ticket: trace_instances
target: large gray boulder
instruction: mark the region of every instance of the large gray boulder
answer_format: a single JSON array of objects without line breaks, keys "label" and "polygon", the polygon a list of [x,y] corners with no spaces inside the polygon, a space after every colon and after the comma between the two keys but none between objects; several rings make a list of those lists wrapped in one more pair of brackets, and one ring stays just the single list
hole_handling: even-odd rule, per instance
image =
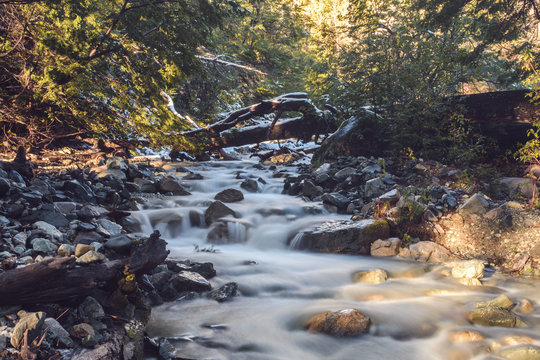
[{"label": "large gray boulder", "polygon": [[294,246],[299,249],[305,249],[317,252],[322,252],[352,254],[369,254],[371,245],[376,239],[385,239],[389,237],[389,226],[387,222],[383,220],[366,219],[354,222],[352,221],[335,221],[326,223],[304,231],[297,236]]}]

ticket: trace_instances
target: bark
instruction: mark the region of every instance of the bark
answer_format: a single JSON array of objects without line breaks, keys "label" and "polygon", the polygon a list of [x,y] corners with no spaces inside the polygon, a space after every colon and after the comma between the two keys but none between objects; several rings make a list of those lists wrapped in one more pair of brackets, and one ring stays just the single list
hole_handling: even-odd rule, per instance
[{"label": "bark", "polygon": [[166,242],[159,237],[159,232],[155,231],[145,243],[136,248],[128,258],[121,259],[98,264],[94,264],[78,267],[74,267],[75,258],[71,257],[54,258],[19,268],[0,273],[0,306],[21,304],[44,303],[54,302],[78,298],[89,294],[98,287],[103,288],[116,283],[122,274],[125,267],[129,266],[131,272],[139,275],[149,272],[165,260],[168,254],[166,247]]}]

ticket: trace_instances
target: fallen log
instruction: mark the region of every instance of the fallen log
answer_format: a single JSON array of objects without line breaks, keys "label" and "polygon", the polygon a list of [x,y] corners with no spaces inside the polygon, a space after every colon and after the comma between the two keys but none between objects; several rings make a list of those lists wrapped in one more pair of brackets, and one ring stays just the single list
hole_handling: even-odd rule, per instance
[{"label": "fallen log", "polygon": [[138,276],[149,272],[165,260],[169,252],[166,248],[166,242],[160,238],[159,232],[155,231],[148,240],[134,250],[129,257],[98,264],[84,265],[80,267],[74,267],[75,258],[69,257],[53,258],[21,268],[17,268],[0,273],[0,306],[54,302],[73,299],[88,295],[96,288],[104,288],[117,282],[127,266],[130,272]]},{"label": "fallen log", "polygon": [[[221,120],[205,127],[191,130],[175,134],[187,137],[210,137],[206,150],[213,150],[231,146],[238,146],[263,142],[269,140],[277,140],[291,138],[308,139],[312,136],[335,131],[334,111],[329,110],[324,111],[317,108],[307,97],[307,93],[288,93],[270,100],[265,100],[258,103],[229,113]],[[274,114],[274,121],[238,128],[237,126],[250,120],[269,114]],[[293,112],[302,113],[300,117],[284,119],[285,120],[277,121],[285,112]]]}]

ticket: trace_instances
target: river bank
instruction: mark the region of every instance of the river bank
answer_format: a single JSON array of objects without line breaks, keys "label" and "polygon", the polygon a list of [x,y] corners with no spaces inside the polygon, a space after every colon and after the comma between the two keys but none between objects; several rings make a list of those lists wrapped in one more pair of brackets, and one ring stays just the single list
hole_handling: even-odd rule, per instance
[{"label": "river bank", "polygon": [[[2,335],[7,340],[13,338],[13,329],[30,315],[37,314],[36,333],[48,333],[44,342],[27,350],[39,356],[65,358],[112,358],[141,356],[141,341],[151,305],[155,308],[149,330],[151,341],[163,358],[185,357],[206,358],[212,348],[214,358],[282,358],[295,353],[301,358],[319,358],[327,352],[318,346],[302,354],[303,345],[293,349],[286,345],[277,353],[259,348],[265,332],[279,328],[283,337],[299,335],[308,350],[313,339],[303,328],[309,317],[323,311],[363,307],[375,324],[368,338],[378,344],[378,336],[431,339],[428,347],[434,346],[433,337],[441,337],[441,323],[457,316],[445,311],[434,316],[432,304],[414,312],[421,316],[406,327],[409,317],[405,315],[392,332],[384,327],[397,322],[388,320],[384,307],[393,315],[400,306],[416,309],[415,301],[426,302],[425,295],[474,293],[468,300],[442,300],[459,313],[476,301],[488,299],[511,288],[513,308],[529,301],[533,311],[527,313],[514,309],[531,328],[516,330],[532,340],[522,340],[522,344],[535,344],[537,293],[521,289],[521,282],[506,278],[503,271],[535,276],[537,267],[538,213],[511,201],[482,197],[478,206],[463,206],[473,199],[479,199],[478,188],[460,189],[453,185],[454,170],[418,161],[402,174],[395,172],[389,160],[348,158],[314,171],[278,166],[287,156],[262,164],[252,161],[191,163],[169,163],[161,160],[136,162],[108,156],[100,160],[93,151],[91,163],[84,164],[90,169],[38,174],[30,183],[6,174],[7,191],[3,195],[4,224],[4,260],[19,267],[52,257],[76,255],[80,268],[90,253],[101,264],[124,258],[159,229],[171,252],[167,262],[148,271],[150,275],[134,274],[139,286],[129,294],[130,273],[121,273],[104,292],[119,290],[121,301],[115,304],[103,293],[53,307],[55,311],[33,306],[4,308]],[[454,249],[432,234],[442,228],[445,234],[454,234],[459,228],[478,230],[475,224],[484,221],[501,226],[491,236],[503,240],[522,233],[526,241],[514,241],[516,257],[503,256],[509,247],[500,247],[487,253],[477,246],[468,251],[461,242]],[[258,311],[281,314],[276,326],[255,331],[250,343],[236,344],[239,334],[228,331],[239,326],[238,319],[259,318]],[[355,273],[383,268],[387,275],[381,284],[351,281]],[[326,252],[388,256],[392,259],[309,254],[289,250],[290,246]],[[480,259],[481,269],[464,276],[455,275],[463,259]],[[71,309],[57,320],[62,336],[44,330],[42,318],[55,318],[67,308]],[[349,235],[368,245],[352,249],[339,243]],[[393,256],[443,263],[418,267],[407,260],[393,260]],[[268,309],[261,298],[287,298],[297,305],[271,301]],[[403,297],[411,271],[418,286]],[[482,342],[499,341],[493,330],[486,330]],[[389,353],[418,349],[415,340]],[[445,219],[455,220],[457,215],[463,220],[450,230]],[[7,345],[2,356],[19,356],[17,351]],[[407,232],[398,233],[400,218],[407,219]],[[427,177],[439,187],[417,187]],[[199,357],[181,352],[190,347],[203,352]],[[299,273],[309,273],[315,270],[315,279],[323,275],[322,283]],[[346,358],[355,347],[342,350],[337,358]],[[388,307],[388,301],[405,300],[405,305],[397,301],[395,311]],[[430,323],[426,332],[414,330],[423,322]],[[492,352],[506,345],[500,341],[490,348]],[[307,304],[304,299],[319,299],[317,306]],[[171,324],[180,322],[189,328],[171,328]],[[416,220],[400,213],[413,210]],[[471,232],[464,232],[461,239],[472,239]],[[298,313],[291,319],[285,308]],[[464,317],[457,325],[472,324]],[[418,188],[433,194],[415,194]],[[337,344],[325,337],[331,349]],[[243,315],[236,320],[229,317],[239,313]],[[54,347],[63,342],[65,350]],[[7,274],[13,265],[4,265]],[[366,302],[380,300],[383,305]],[[479,263],[469,263],[476,270]],[[89,312],[99,315],[85,316]]]}]

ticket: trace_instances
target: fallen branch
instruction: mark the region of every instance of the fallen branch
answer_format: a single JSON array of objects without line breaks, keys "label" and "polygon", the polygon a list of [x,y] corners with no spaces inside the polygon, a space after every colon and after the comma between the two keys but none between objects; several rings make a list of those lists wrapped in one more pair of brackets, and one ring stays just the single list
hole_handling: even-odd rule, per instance
[{"label": "fallen branch", "polygon": [[77,298],[88,295],[96,288],[103,288],[116,283],[125,267],[129,266],[131,272],[139,275],[149,272],[165,260],[169,252],[166,249],[166,242],[160,238],[159,232],[155,231],[144,244],[137,247],[128,258],[78,267],[74,267],[75,258],[71,257],[55,258],[0,273],[0,306],[22,304],[57,302]]}]

